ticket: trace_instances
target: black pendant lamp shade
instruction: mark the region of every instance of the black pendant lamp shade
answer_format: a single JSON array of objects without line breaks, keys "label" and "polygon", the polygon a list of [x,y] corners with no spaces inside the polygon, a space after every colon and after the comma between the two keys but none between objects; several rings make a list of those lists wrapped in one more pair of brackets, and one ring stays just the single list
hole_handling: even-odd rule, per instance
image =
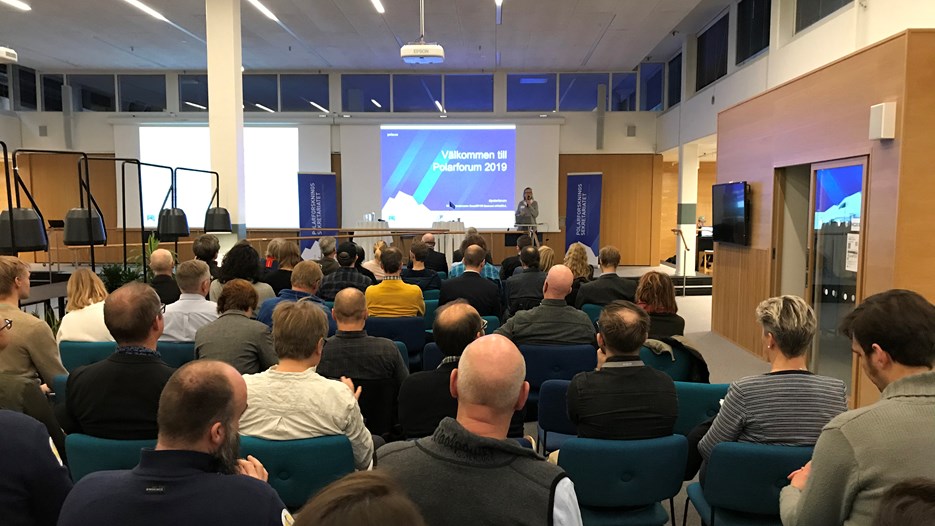
[{"label": "black pendant lamp shade", "polygon": [[[34,208],[12,208],[12,215],[10,210],[3,210],[0,214],[0,251],[5,253],[39,251],[48,251],[48,241],[42,220]],[[10,228],[11,216],[16,247],[14,251],[10,237]]]},{"label": "black pendant lamp shade", "polygon": [[206,233],[228,233],[232,232],[232,224],[229,212],[226,208],[216,207],[207,209],[204,222],[204,229]]},{"label": "black pendant lamp shade", "polygon": [[94,245],[99,245],[106,244],[106,233],[102,219],[97,210],[85,208],[72,208],[67,212],[64,222],[64,235],[63,244],[67,246]]},{"label": "black pendant lamp shade", "polygon": [[190,235],[190,232],[186,215],[184,211],[180,208],[167,208],[160,211],[157,228],[157,235],[160,241],[176,241],[181,237],[186,237]]}]

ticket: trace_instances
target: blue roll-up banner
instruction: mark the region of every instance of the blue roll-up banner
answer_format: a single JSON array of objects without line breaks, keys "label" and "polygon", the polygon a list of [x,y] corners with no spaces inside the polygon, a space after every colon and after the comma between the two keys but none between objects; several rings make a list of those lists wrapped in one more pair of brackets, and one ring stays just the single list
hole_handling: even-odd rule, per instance
[{"label": "blue roll-up banner", "polygon": [[[338,228],[336,178],[334,173],[299,173],[297,178],[298,184],[298,189],[300,228]],[[312,236],[333,235],[334,232],[326,232],[318,230],[303,230],[301,236]],[[304,250],[313,246],[314,240],[302,240],[299,247]]]},{"label": "blue roll-up banner", "polygon": [[597,265],[597,257],[600,247],[600,225],[601,205],[602,173],[578,173],[567,175],[567,198],[565,227],[566,233],[566,250],[572,243],[579,242],[585,245],[589,261],[592,265]]}]

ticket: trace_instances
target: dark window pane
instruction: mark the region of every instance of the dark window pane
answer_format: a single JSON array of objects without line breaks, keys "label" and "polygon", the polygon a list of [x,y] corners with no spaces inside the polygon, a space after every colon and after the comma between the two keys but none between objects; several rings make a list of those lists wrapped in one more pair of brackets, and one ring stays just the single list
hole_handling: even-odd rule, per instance
[{"label": "dark window pane", "polygon": [[640,106],[640,111],[661,111],[663,108],[664,64],[660,63],[645,63],[640,65],[640,97],[641,101]]},{"label": "dark window pane", "polygon": [[329,79],[327,74],[282,74],[280,78],[280,85],[281,111],[298,112],[317,112],[326,113],[330,112],[329,101]]},{"label": "dark window pane", "polygon": [[48,111],[59,112],[63,110],[62,88],[64,84],[64,75],[41,75],[42,91],[42,111]]},{"label": "dark window pane", "polygon": [[556,74],[507,74],[507,111],[554,111],[556,107]]},{"label": "dark window pane", "polygon": [[609,73],[584,73],[580,74],[561,74],[559,81],[559,111],[594,111],[598,105],[598,86],[602,84],[605,86],[605,99],[599,103],[606,109],[609,84]]},{"label": "dark window pane", "polygon": [[179,75],[179,107],[181,112],[202,112],[208,110],[208,80],[207,75],[184,75]]},{"label": "dark window pane", "polygon": [[20,66],[13,66],[13,73],[16,85],[15,110],[21,111],[38,109],[37,90],[37,76],[35,70]]},{"label": "dark window pane", "polygon": [[96,111],[111,112],[116,111],[115,77],[111,75],[67,75],[67,83],[71,85],[75,111]]},{"label": "dark window pane", "polygon": [[444,87],[445,93],[445,107],[448,112],[492,112],[494,105],[494,80],[492,74],[480,74],[458,75],[445,75]]},{"label": "dark window pane", "polygon": [[345,74],[341,76],[342,92],[342,107],[344,112],[390,112],[390,74]]},{"label": "dark window pane", "polygon": [[738,5],[736,64],[739,64],[769,46],[770,30],[770,0],[741,0]]},{"label": "dark window pane", "polygon": [[804,29],[841,8],[853,2],[853,0],[796,0],[796,20],[795,31],[798,32]]},{"label": "dark window pane", "polygon": [[668,107],[672,107],[680,102],[681,95],[682,73],[682,54],[680,53],[668,62]]},{"label": "dark window pane", "polygon": [[697,43],[696,92],[700,90],[727,74],[728,33],[728,16],[725,15],[711,26],[703,33],[698,36]]},{"label": "dark window pane", "polygon": [[259,75],[243,75],[243,103],[245,112],[274,112],[278,111],[278,87],[277,76],[274,74],[261,74]]},{"label": "dark window pane", "polygon": [[393,79],[393,112],[439,112],[442,98],[442,84],[441,75],[422,75],[394,74]]},{"label": "dark window pane", "polygon": [[10,89],[10,84],[8,70],[7,66],[0,64],[0,110],[11,110]]},{"label": "dark window pane", "polygon": [[122,112],[161,112],[166,111],[166,80],[164,75],[118,75],[118,82],[120,97],[120,107]]},{"label": "dark window pane", "polygon": [[637,107],[636,93],[637,81],[637,77],[636,73],[614,73],[612,77],[611,106],[611,111],[636,111]]}]

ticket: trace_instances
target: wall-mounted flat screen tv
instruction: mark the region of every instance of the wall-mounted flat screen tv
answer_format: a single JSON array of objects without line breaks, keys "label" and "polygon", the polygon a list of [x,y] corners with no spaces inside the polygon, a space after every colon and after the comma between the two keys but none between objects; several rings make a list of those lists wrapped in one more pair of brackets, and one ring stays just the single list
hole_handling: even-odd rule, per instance
[{"label": "wall-mounted flat screen tv", "polygon": [[745,181],[712,185],[713,240],[717,242],[730,243],[747,246],[750,244],[750,187]]}]

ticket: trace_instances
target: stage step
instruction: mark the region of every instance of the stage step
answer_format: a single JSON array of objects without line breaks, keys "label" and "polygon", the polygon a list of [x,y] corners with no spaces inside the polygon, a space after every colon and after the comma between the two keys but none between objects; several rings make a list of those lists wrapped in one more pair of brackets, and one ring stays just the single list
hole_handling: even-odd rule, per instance
[{"label": "stage step", "polygon": [[671,277],[675,288],[676,296],[704,296],[712,294],[712,278],[708,275],[702,275],[690,276],[683,279],[683,276],[673,275]]}]

